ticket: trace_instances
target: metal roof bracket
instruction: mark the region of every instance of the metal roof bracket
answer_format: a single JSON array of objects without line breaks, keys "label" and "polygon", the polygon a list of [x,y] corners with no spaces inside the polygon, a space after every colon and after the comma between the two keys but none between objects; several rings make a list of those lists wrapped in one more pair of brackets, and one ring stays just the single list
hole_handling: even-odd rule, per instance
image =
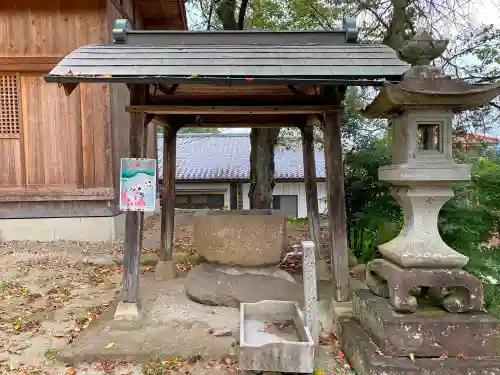
[{"label": "metal roof bracket", "polygon": [[357,23],[356,18],[345,17],[343,21],[343,28],[346,32],[346,43],[357,43],[358,39],[359,31],[357,27]]}]

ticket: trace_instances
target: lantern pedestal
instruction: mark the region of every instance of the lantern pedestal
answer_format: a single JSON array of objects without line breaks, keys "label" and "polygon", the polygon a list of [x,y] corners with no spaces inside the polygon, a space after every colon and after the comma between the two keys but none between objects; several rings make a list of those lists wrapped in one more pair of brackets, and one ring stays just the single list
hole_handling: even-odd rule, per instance
[{"label": "lantern pedestal", "polygon": [[379,250],[384,257],[403,267],[460,268],[467,264],[468,258],[449,247],[442,239],[439,233],[437,222],[439,212],[446,201],[453,197],[453,191],[451,187],[443,186],[412,186],[408,187],[398,187],[393,190],[393,195],[403,209],[405,224],[399,235],[392,240],[379,246]]}]

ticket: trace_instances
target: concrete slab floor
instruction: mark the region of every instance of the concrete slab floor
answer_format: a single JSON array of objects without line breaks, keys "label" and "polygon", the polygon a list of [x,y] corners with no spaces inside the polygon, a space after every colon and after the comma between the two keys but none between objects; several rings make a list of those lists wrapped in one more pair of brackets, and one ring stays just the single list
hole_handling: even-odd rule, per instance
[{"label": "concrete slab floor", "polygon": [[[139,324],[124,325],[122,321],[118,326],[113,319],[114,307],[104,313],[72,343],[60,351],[59,359],[71,363],[87,361],[144,361],[153,358],[164,358],[176,356],[183,358],[188,358],[200,356],[204,359],[212,359],[219,360],[235,354],[233,345],[239,329],[239,309],[224,307],[212,307],[193,302],[187,298],[184,289],[184,278],[179,278],[168,281],[156,281],[152,275],[140,277],[141,313],[143,318]],[[217,337],[217,333],[230,330],[233,335]]]}]

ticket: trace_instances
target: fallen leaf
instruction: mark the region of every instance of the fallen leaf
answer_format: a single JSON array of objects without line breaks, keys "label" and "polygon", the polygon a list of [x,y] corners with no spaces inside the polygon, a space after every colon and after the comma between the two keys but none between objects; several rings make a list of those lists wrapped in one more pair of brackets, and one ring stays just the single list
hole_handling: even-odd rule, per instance
[{"label": "fallen leaf", "polygon": [[73,375],[77,374],[77,370],[72,367],[68,368],[65,372],[66,375]]},{"label": "fallen leaf", "polygon": [[255,79],[248,77],[244,79],[246,79],[246,81],[251,82]]},{"label": "fallen leaf", "polygon": [[217,361],[213,360],[209,360],[207,364],[211,367],[213,367],[217,366]]},{"label": "fallen leaf", "polygon": [[384,356],[384,353],[382,351],[378,350],[376,350],[376,354],[381,355],[379,356]]},{"label": "fallen leaf", "polygon": [[196,73],[186,78],[189,79],[197,78],[201,75],[197,73]]},{"label": "fallen leaf", "polygon": [[347,363],[346,362],[343,366],[346,371],[350,370],[351,368],[349,364]]},{"label": "fallen leaf", "polygon": [[116,364],[114,363],[101,362],[95,367],[99,370],[106,372],[108,372],[115,369],[116,368]]},{"label": "fallen leaf", "polygon": [[448,355],[447,354],[443,354],[438,358],[443,359],[449,358],[448,357]]},{"label": "fallen leaf", "polygon": [[227,357],[225,359],[224,357],[223,363],[227,368],[231,368],[233,366],[233,362],[232,362],[231,358]]},{"label": "fallen leaf", "polygon": [[346,357],[345,356],[343,352],[339,352],[337,356],[337,358],[342,360]]},{"label": "fallen leaf", "polygon": [[104,74],[104,77],[108,78],[112,77],[112,74]]},{"label": "fallen leaf", "polygon": [[412,362],[413,361],[415,360],[414,353],[410,353],[409,356]]},{"label": "fallen leaf", "polygon": [[115,345],[115,343],[113,342],[110,343],[104,348],[108,349],[113,348]]}]

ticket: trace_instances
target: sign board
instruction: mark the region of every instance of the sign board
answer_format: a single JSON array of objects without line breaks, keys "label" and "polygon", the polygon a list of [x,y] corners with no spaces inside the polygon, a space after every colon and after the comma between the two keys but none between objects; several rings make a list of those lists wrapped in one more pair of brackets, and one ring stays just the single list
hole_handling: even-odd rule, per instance
[{"label": "sign board", "polygon": [[135,211],[152,212],[155,210],[157,183],[157,176],[156,159],[121,158],[120,173],[120,211]]}]

